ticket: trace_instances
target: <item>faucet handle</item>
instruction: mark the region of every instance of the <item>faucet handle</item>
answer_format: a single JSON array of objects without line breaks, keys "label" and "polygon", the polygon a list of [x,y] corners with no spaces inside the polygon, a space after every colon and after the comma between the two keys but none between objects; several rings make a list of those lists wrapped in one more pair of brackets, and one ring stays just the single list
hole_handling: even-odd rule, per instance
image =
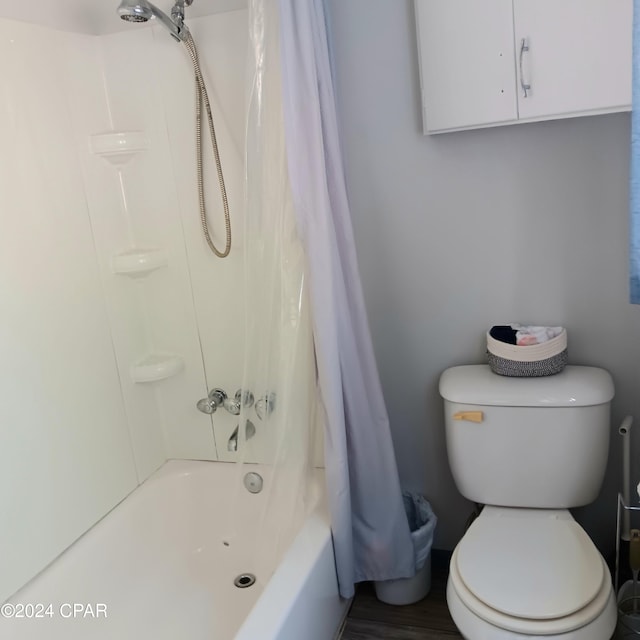
[{"label": "faucet handle", "polygon": [[239,415],[242,408],[250,408],[254,403],[255,399],[252,391],[245,391],[238,389],[235,394],[233,399],[229,398],[224,390],[217,388],[213,388],[209,393],[207,397],[198,401],[196,405],[199,411],[208,414],[213,414],[218,408],[222,407],[233,415]]},{"label": "faucet handle", "polygon": [[276,394],[273,392],[269,392],[263,396],[255,401],[255,410],[257,415],[260,420],[263,420],[269,417],[275,408],[276,400]]},{"label": "faucet handle", "polygon": [[255,400],[254,395],[250,390],[243,391],[242,389],[238,389],[235,394],[235,399],[238,403],[242,403],[243,408],[249,408],[253,405]]},{"label": "faucet handle", "polygon": [[223,404],[224,408],[233,415],[239,415],[242,408],[250,408],[254,403],[254,394],[250,391],[243,391],[242,389],[238,389],[235,394],[233,400],[226,398],[224,399]]},{"label": "faucet handle", "polygon": [[241,411],[241,407],[240,403],[237,399],[232,400],[228,398],[224,398],[223,405],[226,410],[233,415],[239,415]]},{"label": "faucet handle", "polygon": [[207,397],[198,401],[196,406],[198,410],[206,414],[213,414],[221,406],[225,406],[225,402],[227,401],[227,394],[222,389],[214,388],[209,393]]},{"label": "faucet handle", "polygon": [[206,414],[213,414],[217,408],[214,403],[211,403],[208,398],[202,398],[197,402],[196,406],[199,411]]}]

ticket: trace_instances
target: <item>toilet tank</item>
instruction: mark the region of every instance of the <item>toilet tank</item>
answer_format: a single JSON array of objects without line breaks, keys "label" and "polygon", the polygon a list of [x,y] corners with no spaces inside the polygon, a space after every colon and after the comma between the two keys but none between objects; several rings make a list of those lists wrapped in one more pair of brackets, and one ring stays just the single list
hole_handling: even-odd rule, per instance
[{"label": "toilet tank", "polygon": [[610,402],[614,395],[613,380],[604,369],[569,365],[558,375],[536,378],[510,378],[494,374],[486,364],[448,368],[440,378],[439,391],[444,400],[446,441],[449,463],[455,482],[462,495],[477,503],[501,506],[537,508],[569,508],[587,504],[595,500],[601,487],[608,459],[610,424]]}]

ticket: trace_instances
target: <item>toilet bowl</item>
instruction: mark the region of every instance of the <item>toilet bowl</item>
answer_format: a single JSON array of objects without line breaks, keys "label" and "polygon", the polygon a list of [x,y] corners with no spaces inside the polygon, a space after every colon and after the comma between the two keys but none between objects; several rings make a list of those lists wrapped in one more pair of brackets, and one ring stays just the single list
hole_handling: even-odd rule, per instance
[{"label": "toilet bowl", "polygon": [[484,364],[450,368],[441,375],[439,390],[445,404],[445,427],[449,464],[458,489],[468,499],[485,506],[453,551],[447,588],[447,601],[453,620],[466,640],[512,640],[535,638],[550,640],[609,640],[615,630],[617,613],[611,578],[606,563],[587,534],[567,510],[593,502],[601,486],[608,457],[610,402],[614,394],[611,376],[599,368],[567,366],[563,372],[541,379],[508,378],[496,375]]},{"label": "toilet bowl", "polygon": [[467,640],[501,640],[537,637],[568,640],[608,640],[615,629],[617,611],[609,572],[604,560],[587,535],[567,511],[485,507],[453,553],[447,590],[447,601],[456,625]]}]

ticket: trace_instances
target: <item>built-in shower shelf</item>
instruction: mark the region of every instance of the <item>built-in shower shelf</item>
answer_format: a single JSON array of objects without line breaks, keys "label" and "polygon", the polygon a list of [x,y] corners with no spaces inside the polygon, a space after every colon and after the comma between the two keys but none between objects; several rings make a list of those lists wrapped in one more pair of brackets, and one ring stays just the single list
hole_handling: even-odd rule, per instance
[{"label": "built-in shower shelf", "polygon": [[146,383],[160,381],[174,376],[181,372],[184,367],[184,361],[182,357],[174,355],[164,354],[151,354],[131,366],[131,377],[134,383]]},{"label": "built-in shower shelf", "polygon": [[91,135],[89,139],[91,152],[102,157],[110,163],[116,166],[123,166],[135,155],[144,151],[147,147],[147,142],[144,133],[140,131],[120,131]]},{"label": "built-in shower shelf", "polygon": [[139,278],[144,277],[154,271],[167,265],[168,260],[165,252],[159,249],[133,249],[113,256],[112,261],[112,269],[115,274],[127,276],[133,278]]}]

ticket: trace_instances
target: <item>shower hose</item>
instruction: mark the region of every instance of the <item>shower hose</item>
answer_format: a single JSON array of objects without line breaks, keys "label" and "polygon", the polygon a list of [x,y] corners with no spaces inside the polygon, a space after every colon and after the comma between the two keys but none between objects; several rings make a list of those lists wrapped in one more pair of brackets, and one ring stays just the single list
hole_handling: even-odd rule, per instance
[{"label": "shower hose", "polygon": [[[209,247],[216,256],[223,258],[228,257],[231,247],[231,230],[228,201],[211,108],[203,76],[200,67],[198,55],[195,43],[190,33],[183,42],[192,60],[196,82],[196,156],[200,217],[204,236]],[[215,162],[223,207],[226,238],[224,250],[220,251],[214,244],[210,236],[206,214],[203,174],[202,139],[202,112],[203,104],[206,109]]]}]

